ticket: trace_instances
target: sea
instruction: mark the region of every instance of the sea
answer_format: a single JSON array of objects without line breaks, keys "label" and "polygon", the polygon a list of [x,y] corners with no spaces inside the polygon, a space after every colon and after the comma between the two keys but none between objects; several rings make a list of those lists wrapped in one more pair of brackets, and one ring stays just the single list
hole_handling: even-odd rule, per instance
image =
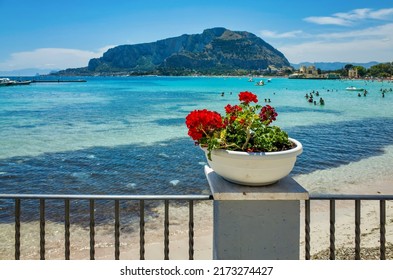
[{"label": "sea", "polygon": [[[171,77],[145,76],[141,77],[76,77],[87,82],[33,83],[29,85],[0,87],[0,193],[9,194],[104,194],[119,195],[142,194],[210,194],[209,187],[204,172],[207,161],[203,152],[186,133],[185,116],[194,109],[208,109],[223,113],[227,104],[237,104],[239,91],[250,91],[257,95],[261,105],[268,104],[276,108],[278,115],[275,124],[287,131],[290,137],[299,140],[303,145],[303,151],[290,175],[311,192],[340,192],[341,185],[354,185],[392,177],[393,155],[393,82],[374,80],[311,80],[274,77],[255,77],[251,83],[248,77]],[[13,223],[13,201],[0,200],[0,223]],[[27,220],[36,220],[38,216],[34,203],[28,204],[23,210]],[[366,89],[367,93],[345,90],[350,86]],[[316,104],[308,102],[306,95],[313,93]],[[264,86],[256,86],[258,80],[264,80]],[[324,98],[325,105],[319,105],[319,98]],[[45,214],[51,216],[51,209]]]},{"label": "sea", "polygon": [[[255,78],[251,83],[247,77],[82,77],[87,82],[63,83],[34,83],[28,86],[0,87],[0,193],[84,194],[198,194],[209,192],[202,166],[207,163],[203,153],[186,133],[185,118],[190,111],[197,109],[208,109],[223,113],[226,104],[238,104],[238,92],[250,91],[257,95],[261,105],[268,104],[276,108],[278,115],[276,124],[288,132],[289,136],[302,142],[304,149],[291,175],[312,176],[314,171],[336,168],[355,162],[360,162],[376,156],[383,156],[393,144],[393,83],[385,81],[339,80],[301,80],[281,78]],[[345,90],[350,86],[366,89],[367,95],[358,96],[358,92]],[[305,96],[313,92],[317,104],[309,103]],[[255,86],[258,80],[265,80],[265,86]],[[319,98],[323,98],[326,105],[319,105]]]}]

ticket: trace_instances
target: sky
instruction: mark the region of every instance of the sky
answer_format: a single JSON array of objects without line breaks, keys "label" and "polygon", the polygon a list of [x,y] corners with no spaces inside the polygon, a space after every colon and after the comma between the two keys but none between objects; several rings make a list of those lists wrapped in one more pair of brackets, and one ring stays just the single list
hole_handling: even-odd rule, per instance
[{"label": "sky", "polygon": [[105,0],[17,0],[0,0],[0,71],[9,71],[29,68],[57,70],[87,66],[89,59],[100,57],[109,48],[119,45],[145,43],[186,34],[198,34],[209,28],[222,27],[235,31],[247,31],[256,35],[283,53],[291,63],[312,62],[393,62],[393,0],[366,1],[362,0],[321,0],[317,1],[301,0],[276,0],[272,1],[258,0],[239,1],[225,0],[156,0]]}]

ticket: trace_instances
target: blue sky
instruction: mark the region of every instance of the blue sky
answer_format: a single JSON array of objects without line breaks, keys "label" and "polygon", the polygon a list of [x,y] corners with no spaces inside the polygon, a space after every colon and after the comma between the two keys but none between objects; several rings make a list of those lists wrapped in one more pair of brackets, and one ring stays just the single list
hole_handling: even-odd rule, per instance
[{"label": "blue sky", "polygon": [[293,63],[308,62],[367,62],[371,61],[386,62],[393,62],[393,2],[389,0],[368,1],[358,0],[293,1],[287,0],[259,1],[201,0],[196,1],[178,0],[155,1],[149,0],[115,0],[111,1],[95,0],[50,0],[0,0],[0,72],[27,68],[50,69],[62,69],[86,66],[90,58],[99,57],[109,48],[117,45],[143,43],[181,35],[202,33],[204,29],[215,27],[224,27],[236,31],[247,31],[255,34],[280,51]]}]

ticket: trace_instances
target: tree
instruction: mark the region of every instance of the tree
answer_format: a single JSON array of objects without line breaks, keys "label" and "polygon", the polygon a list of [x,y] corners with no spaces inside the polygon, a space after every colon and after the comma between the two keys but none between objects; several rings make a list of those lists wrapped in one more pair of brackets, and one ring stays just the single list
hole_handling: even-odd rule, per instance
[{"label": "tree", "polygon": [[369,74],[374,77],[391,77],[393,74],[393,62],[389,63],[383,63],[372,66],[369,70]]},{"label": "tree", "polygon": [[349,70],[354,67],[352,64],[346,64],[344,67],[344,69],[346,70],[347,74]]},{"label": "tree", "polygon": [[354,66],[353,68],[357,69],[358,75],[358,76],[363,77],[367,74],[367,69],[365,67],[361,66]]}]

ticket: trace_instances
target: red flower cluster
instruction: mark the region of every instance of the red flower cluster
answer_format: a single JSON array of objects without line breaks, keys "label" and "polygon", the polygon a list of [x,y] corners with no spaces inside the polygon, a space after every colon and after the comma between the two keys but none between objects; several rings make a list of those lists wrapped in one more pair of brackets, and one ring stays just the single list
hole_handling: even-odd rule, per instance
[{"label": "red flower cluster", "polygon": [[265,125],[268,125],[274,121],[275,121],[278,114],[276,112],[274,108],[269,105],[265,105],[262,109],[259,115],[262,121],[263,122],[267,124]]},{"label": "red flower cluster", "polygon": [[215,130],[223,128],[224,126],[221,115],[218,113],[204,109],[202,110],[195,110],[188,114],[186,118],[186,123],[188,130],[189,128],[188,134],[193,140],[198,141],[205,136],[211,135]]},{"label": "red flower cluster", "polygon": [[237,113],[242,111],[242,108],[240,106],[236,105],[233,106],[229,104],[225,107],[226,114],[229,116],[229,121],[232,122],[234,122],[235,121],[237,117]]},{"label": "red flower cluster", "polygon": [[253,102],[257,103],[258,101],[257,96],[250,92],[246,91],[244,92],[240,92],[239,95],[239,99],[240,101],[245,103],[246,104],[250,104],[248,103]]},{"label": "red flower cluster", "polygon": [[238,112],[242,111],[242,108],[240,106],[236,105],[232,106],[233,105],[228,104],[225,108],[226,113],[229,114],[236,114]]}]

